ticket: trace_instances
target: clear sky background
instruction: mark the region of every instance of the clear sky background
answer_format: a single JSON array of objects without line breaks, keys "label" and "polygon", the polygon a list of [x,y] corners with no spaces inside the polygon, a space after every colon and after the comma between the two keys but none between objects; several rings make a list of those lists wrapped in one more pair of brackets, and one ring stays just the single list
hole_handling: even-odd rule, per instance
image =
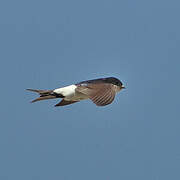
[{"label": "clear sky background", "polygon": [[[29,1],[23,0],[0,0],[0,80],[1,84],[0,99],[0,180],[7,180],[133,180],[180,180],[180,174],[180,33],[180,2],[175,0],[120,0],[93,0],[89,1],[81,0],[33,0]],[[28,88],[51,89],[68,85],[84,80],[110,76],[114,76],[120,79],[127,88],[118,94],[115,100],[111,105],[104,107],[97,107],[90,100],[68,106],[56,108],[54,106],[59,100],[46,101],[33,104],[28,103],[37,96],[24,90]]]}]

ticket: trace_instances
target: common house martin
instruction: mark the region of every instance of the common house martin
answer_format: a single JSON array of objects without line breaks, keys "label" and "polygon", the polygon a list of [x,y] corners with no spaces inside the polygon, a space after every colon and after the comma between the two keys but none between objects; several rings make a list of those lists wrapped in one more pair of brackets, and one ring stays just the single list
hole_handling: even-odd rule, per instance
[{"label": "common house martin", "polygon": [[118,79],[114,77],[109,77],[105,78],[102,78],[84,81],[71,85],[65,87],[59,88],[52,90],[46,90],[26,89],[29,91],[35,92],[39,94],[41,96],[32,101],[32,103],[43,100],[50,99],[61,98],[62,100],[57,104],[54,106],[63,106],[78,102],[82,100],[90,99],[90,100],[98,106],[104,106],[110,104],[111,104],[115,97],[116,93],[125,88],[121,81]]}]

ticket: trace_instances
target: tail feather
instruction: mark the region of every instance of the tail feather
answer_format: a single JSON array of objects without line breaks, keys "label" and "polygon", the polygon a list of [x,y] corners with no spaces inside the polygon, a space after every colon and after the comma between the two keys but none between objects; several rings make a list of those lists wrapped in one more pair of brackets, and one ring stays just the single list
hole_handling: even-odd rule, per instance
[{"label": "tail feather", "polygon": [[59,96],[52,91],[54,90],[42,90],[30,89],[26,89],[26,90],[38,93],[38,94],[41,96],[37,98],[30,102],[33,103],[39,101],[44,100],[57,98],[61,97]]},{"label": "tail feather", "polygon": [[50,95],[48,96],[41,96],[37,98],[30,102],[32,103],[43,100],[52,99],[58,98],[55,96]]},{"label": "tail feather", "polygon": [[52,93],[54,91],[52,90],[44,90],[30,89],[26,89],[26,90],[39,93],[40,95]]}]

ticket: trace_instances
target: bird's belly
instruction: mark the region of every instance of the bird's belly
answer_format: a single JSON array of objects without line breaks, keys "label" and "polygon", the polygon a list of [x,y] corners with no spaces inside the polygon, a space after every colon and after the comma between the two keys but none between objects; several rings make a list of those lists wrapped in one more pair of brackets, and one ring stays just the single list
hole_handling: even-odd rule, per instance
[{"label": "bird's belly", "polygon": [[69,85],[71,86],[62,87],[64,88],[59,88],[54,90],[55,93],[63,95],[65,100],[74,101],[78,101],[86,99],[88,99],[87,95],[86,95],[82,93],[78,92],[75,90],[77,86],[75,85]]},{"label": "bird's belly", "polygon": [[70,96],[66,96],[64,99],[66,100],[77,101],[88,99],[87,95],[81,94],[83,93],[75,92],[74,94]]}]

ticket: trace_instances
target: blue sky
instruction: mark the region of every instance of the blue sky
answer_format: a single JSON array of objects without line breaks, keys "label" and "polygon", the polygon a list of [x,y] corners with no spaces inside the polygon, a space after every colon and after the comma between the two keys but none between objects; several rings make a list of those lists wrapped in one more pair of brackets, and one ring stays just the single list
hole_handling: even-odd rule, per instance
[{"label": "blue sky", "polygon": [[[0,5],[0,57],[1,61],[0,72],[1,90],[0,97],[1,101],[0,140],[0,179],[7,180],[60,180],[121,180],[180,180],[180,135],[179,126],[180,114],[179,110],[180,104],[180,85],[179,81],[180,73],[180,25],[179,21],[180,13],[180,2],[175,0],[169,1],[156,0],[148,1],[136,0],[132,1],[128,0],[117,1],[99,0],[84,1],[80,0],[44,1],[1,0]],[[84,80],[109,76],[114,76],[120,79],[127,88],[118,94],[115,100],[111,105],[104,107],[97,107],[90,101],[86,101],[69,106],[56,108],[54,106],[59,100],[46,101],[33,104],[28,103],[37,96],[25,91],[26,88],[51,89],[68,85]]]}]

